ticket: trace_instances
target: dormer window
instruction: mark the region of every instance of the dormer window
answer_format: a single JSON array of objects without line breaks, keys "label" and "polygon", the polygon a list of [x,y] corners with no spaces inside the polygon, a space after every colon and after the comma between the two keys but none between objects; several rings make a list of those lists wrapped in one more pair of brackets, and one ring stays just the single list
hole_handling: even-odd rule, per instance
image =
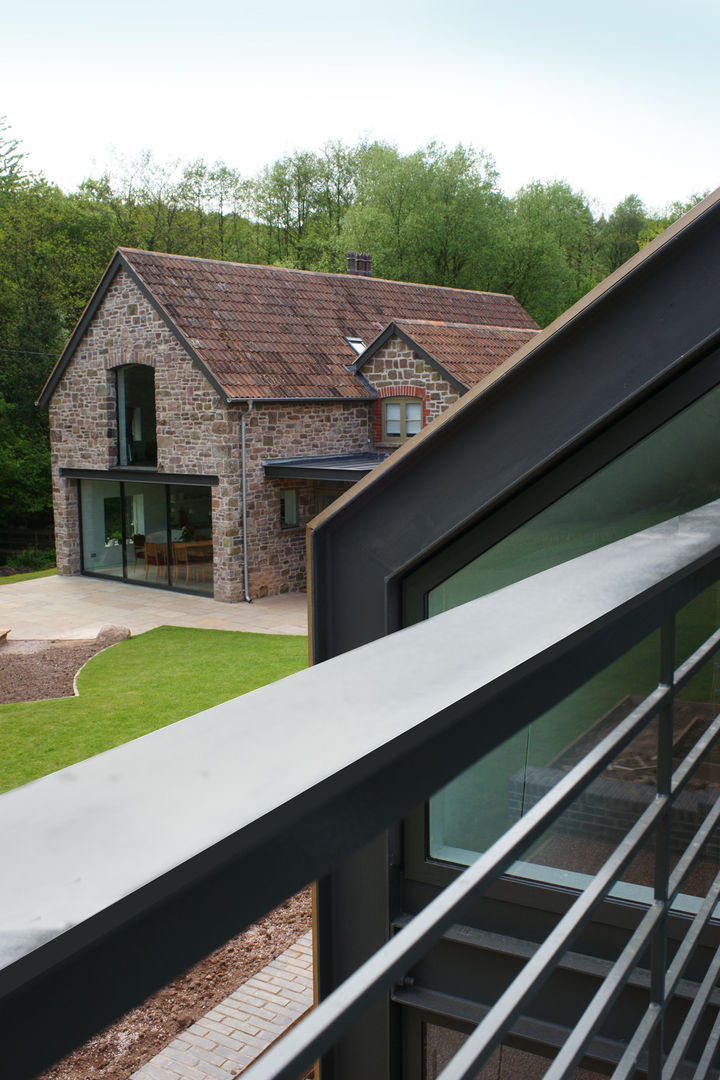
[{"label": "dormer window", "polygon": [[361,338],[353,337],[346,337],[345,339],[351,346],[358,356],[362,355],[366,348],[365,344]]},{"label": "dormer window", "polygon": [[120,465],[153,468],[157,466],[157,450],[155,404],[154,371],[152,367],[139,365],[129,365],[117,369],[118,445],[118,460]]},{"label": "dormer window", "polygon": [[398,398],[387,398],[383,403],[383,441],[397,443],[403,442],[420,431],[422,426],[422,400],[417,398]]}]

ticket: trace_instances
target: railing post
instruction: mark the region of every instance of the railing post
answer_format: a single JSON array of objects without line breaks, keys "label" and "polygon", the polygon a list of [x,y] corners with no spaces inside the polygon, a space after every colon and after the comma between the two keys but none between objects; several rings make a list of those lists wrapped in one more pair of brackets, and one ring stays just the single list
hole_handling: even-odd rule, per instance
[{"label": "railing post", "polygon": [[[670,837],[672,808],[670,803],[659,821],[655,833],[654,887],[654,901],[665,909],[654,933],[651,951],[651,1003],[660,1008],[660,1017],[650,1041],[648,1051],[648,1080],[661,1080],[663,1059],[665,995],[667,960],[667,912],[670,865]],[[672,695],[658,714],[656,783],[658,797],[668,797],[671,789],[674,700]],[[660,663],[659,680],[662,685],[672,687],[674,683],[675,655],[675,621],[674,617],[660,629]]]}]

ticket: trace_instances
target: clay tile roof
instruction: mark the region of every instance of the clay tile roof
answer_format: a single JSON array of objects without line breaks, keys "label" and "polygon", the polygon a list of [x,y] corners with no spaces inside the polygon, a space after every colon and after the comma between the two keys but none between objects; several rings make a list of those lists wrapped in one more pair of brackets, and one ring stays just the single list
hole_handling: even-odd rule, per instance
[{"label": "clay tile roof", "polygon": [[407,319],[395,319],[395,324],[409,339],[464,387],[470,388],[499,366],[524,344],[540,331],[530,319],[528,325],[521,327],[514,325],[504,326]]},{"label": "clay tile roof", "polygon": [[[448,359],[457,355],[456,367],[474,364],[483,334],[492,357],[502,348],[504,359],[538,327],[512,296],[360,277],[227,262],[119,248],[121,259],[228,398],[294,398],[298,399],[367,398],[372,392],[350,369],[358,356],[345,338],[360,338],[367,346],[377,337],[379,328],[398,320],[413,320],[411,335],[429,343],[427,351],[435,355],[435,349]],[[459,356],[464,346],[457,329],[446,330],[449,325],[467,324],[466,342],[473,350],[473,360]],[[479,376],[466,379],[459,373],[457,379],[470,386]]]}]

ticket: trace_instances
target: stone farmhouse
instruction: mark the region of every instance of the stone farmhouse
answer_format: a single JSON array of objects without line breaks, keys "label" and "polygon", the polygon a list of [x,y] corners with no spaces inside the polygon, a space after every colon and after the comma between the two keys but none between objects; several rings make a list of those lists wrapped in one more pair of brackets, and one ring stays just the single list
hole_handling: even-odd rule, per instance
[{"label": "stone farmhouse", "polygon": [[487,376],[539,331],[533,320],[512,296],[382,280],[369,276],[366,260],[350,261],[348,275],[239,264],[121,248],[116,252],[38,400],[49,408],[58,570],[65,574],[92,574],[147,585],[203,593],[228,602],[305,589],[305,525],[313,516]]}]

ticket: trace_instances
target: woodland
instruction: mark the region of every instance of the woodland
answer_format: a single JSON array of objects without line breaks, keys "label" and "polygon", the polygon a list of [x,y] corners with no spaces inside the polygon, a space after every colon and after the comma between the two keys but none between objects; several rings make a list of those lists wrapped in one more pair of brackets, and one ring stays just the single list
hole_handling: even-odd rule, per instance
[{"label": "woodland", "polygon": [[86,179],[71,193],[29,169],[20,141],[0,117],[0,530],[48,526],[52,521],[47,416],[34,402],[117,245],[234,261],[343,272],[348,250],[372,254],[373,276],[513,294],[543,327],[697,202],[697,194],[658,211],[648,210],[638,194],[629,194],[609,214],[599,213],[591,197],[560,180],[535,180],[508,197],[493,160],[487,152],[463,145],[449,148],[433,142],[409,154],[383,142],[364,141],[352,146],[331,140],[319,151],[299,151],[278,159],[250,178],[224,162],[157,161],[150,151],[130,162],[116,156],[103,174]]}]

